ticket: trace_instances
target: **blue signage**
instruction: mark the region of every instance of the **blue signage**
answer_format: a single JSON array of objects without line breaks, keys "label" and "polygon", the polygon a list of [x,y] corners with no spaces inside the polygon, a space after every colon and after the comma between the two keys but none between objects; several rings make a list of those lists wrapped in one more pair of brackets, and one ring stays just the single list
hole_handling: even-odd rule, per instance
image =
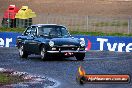
[{"label": "blue signage", "polygon": [[0,32],[0,47],[14,47],[16,44],[16,40],[17,36],[22,35],[20,33],[8,32]]},{"label": "blue signage", "polygon": [[108,51],[112,51],[125,52],[132,52],[132,37],[122,37],[108,36],[85,36],[79,35],[81,36],[77,35],[75,36],[73,36],[84,40],[85,40],[86,46],[86,50],[97,50],[104,51],[104,50]]},{"label": "blue signage", "polygon": [[[104,51],[104,50],[108,51],[112,51],[125,52],[132,52],[132,37],[123,37],[107,36],[94,36],[78,35],[74,35],[73,37],[79,38],[85,41],[86,45],[86,49],[87,51],[90,50],[97,50]],[[0,47],[14,47],[16,44],[16,40],[17,36],[21,35],[21,33],[5,32],[0,32]]]}]

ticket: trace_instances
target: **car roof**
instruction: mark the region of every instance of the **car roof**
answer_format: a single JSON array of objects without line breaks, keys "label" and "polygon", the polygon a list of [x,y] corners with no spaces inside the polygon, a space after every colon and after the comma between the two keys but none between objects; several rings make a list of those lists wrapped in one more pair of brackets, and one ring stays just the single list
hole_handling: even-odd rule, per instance
[{"label": "car roof", "polygon": [[66,26],[55,24],[34,24],[30,26],[61,26],[65,27]]}]

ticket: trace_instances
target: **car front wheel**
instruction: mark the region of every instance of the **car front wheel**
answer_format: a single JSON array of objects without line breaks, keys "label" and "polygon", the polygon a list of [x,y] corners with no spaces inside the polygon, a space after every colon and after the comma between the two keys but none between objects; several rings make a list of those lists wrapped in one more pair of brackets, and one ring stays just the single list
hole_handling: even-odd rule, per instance
[{"label": "car front wheel", "polygon": [[19,48],[19,54],[21,58],[27,58],[28,56],[28,55],[24,50],[24,46],[22,44]]},{"label": "car front wheel", "polygon": [[83,54],[79,53],[75,55],[76,59],[79,61],[84,60],[85,56],[85,55],[86,54],[82,53]]},{"label": "car front wheel", "polygon": [[42,61],[43,60],[47,59],[47,55],[45,47],[42,47],[41,50],[40,54],[41,56]]}]

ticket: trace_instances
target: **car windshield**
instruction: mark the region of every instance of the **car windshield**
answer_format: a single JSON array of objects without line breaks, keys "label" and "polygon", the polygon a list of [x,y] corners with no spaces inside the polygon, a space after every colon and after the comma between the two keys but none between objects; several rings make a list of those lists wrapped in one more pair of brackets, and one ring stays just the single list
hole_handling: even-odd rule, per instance
[{"label": "car windshield", "polygon": [[65,37],[69,36],[69,33],[65,27],[61,26],[56,26],[50,25],[52,26],[43,26],[38,28],[38,35],[44,36],[55,37]]}]

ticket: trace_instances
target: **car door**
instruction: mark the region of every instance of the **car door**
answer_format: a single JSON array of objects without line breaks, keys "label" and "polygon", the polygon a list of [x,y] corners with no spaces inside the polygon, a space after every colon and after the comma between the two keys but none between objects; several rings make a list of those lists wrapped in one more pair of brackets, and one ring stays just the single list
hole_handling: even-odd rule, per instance
[{"label": "car door", "polygon": [[31,52],[32,50],[33,52],[34,53],[39,53],[39,42],[37,34],[37,27],[33,26],[32,25],[31,31],[31,35],[29,36],[33,39],[31,40],[30,40],[29,44]]},{"label": "car door", "polygon": [[33,27],[32,25],[30,33],[27,38],[27,42],[28,40],[27,44],[28,48],[31,53],[37,53],[39,49],[38,46],[38,40],[37,33],[37,29],[34,25]]},{"label": "car door", "polygon": [[30,51],[29,42],[28,44],[29,40],[33,40],[32,39],[30,36],[31,31],[31,27],[28,27],[24,33],[22,34],[23,36],[22,37],[22,41],[24,45],[25,51],[29,51],[28,52]]}]

